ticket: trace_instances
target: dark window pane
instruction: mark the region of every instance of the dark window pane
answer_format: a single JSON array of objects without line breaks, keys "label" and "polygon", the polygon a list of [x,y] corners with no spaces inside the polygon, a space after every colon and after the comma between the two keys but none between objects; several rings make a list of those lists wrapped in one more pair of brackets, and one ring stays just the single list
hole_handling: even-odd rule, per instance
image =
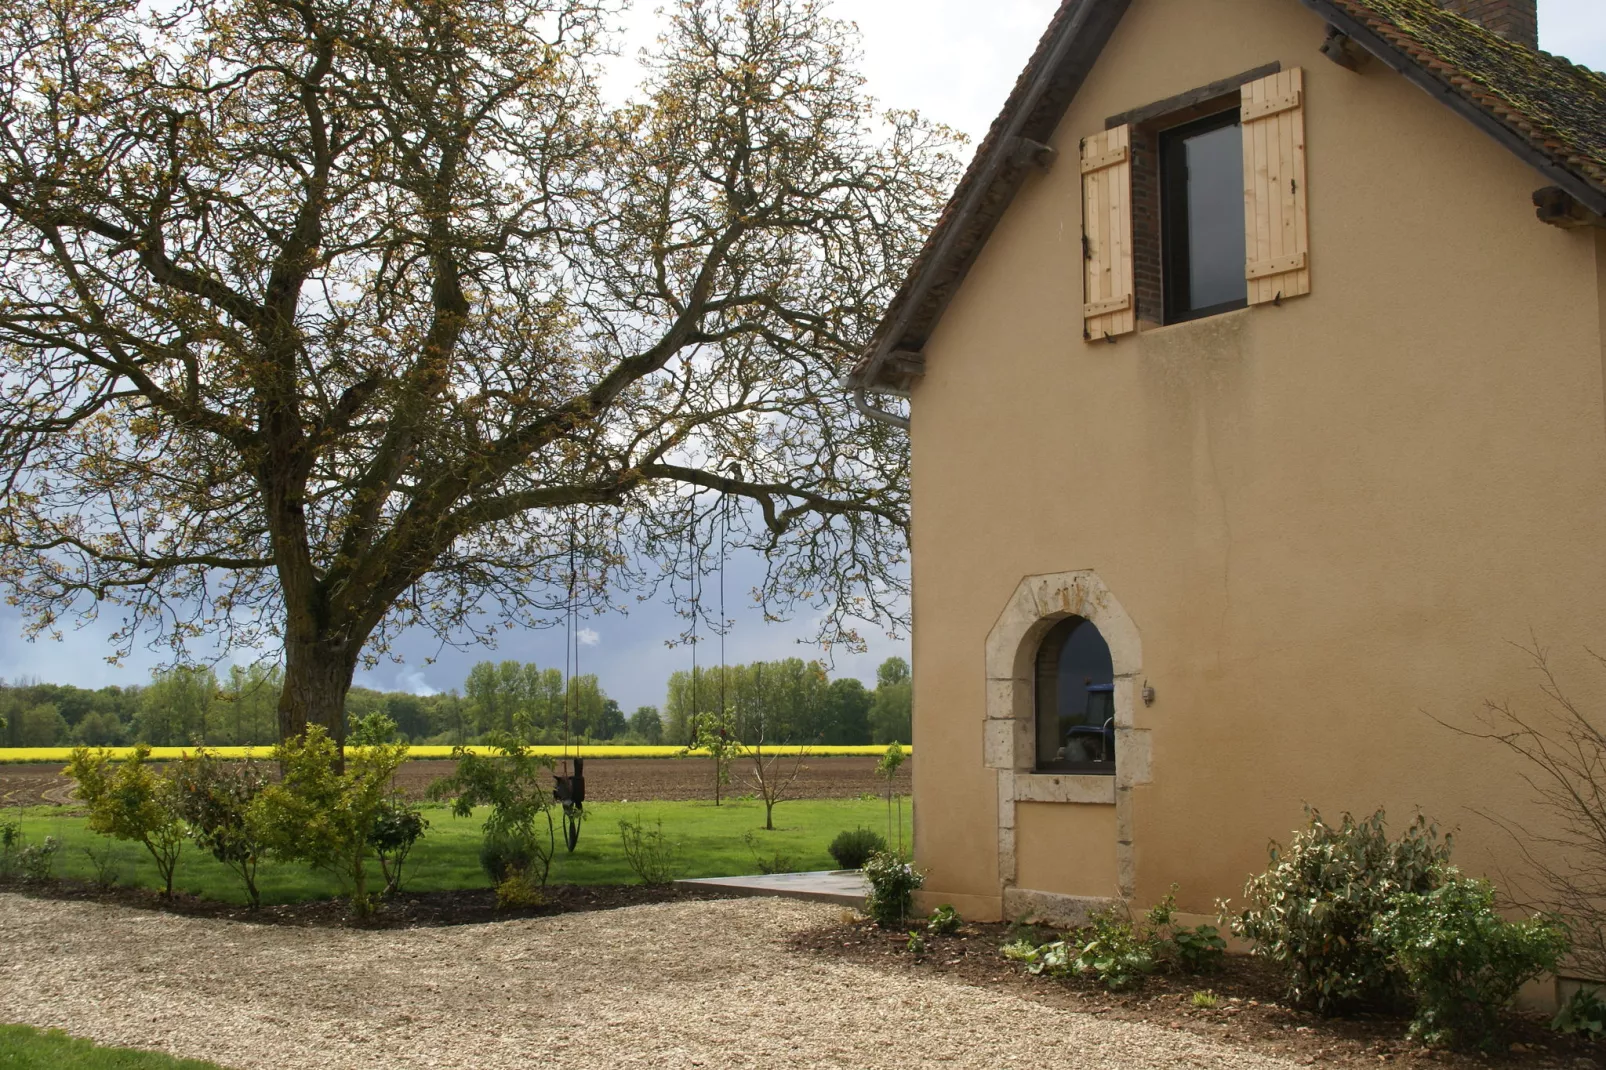
[{"label": "dark window pane", "polygon": [[1167,131],[1161,135],[1161,213],[1166,322],[1174,322],[1243,306],[1246,302],[1242,137],[1236,110]]},{"label": "dark window pane", "polygon": [[1187,212],[1190,251],[1189,306],[1193,311],[1246,299],[1243,152],[1240,126],[1236,123],[1187,138],[1188,200]]},{"label": "dark window pane", "polygon": [[1092,773],[1113,773],[1115,766],[1114,742],[1113,669],[1109,648],[1094,624],[1077,617],[1059,622],[1044,639],[1037,658],[1036,705],[1036,768],[1040,770]]}]

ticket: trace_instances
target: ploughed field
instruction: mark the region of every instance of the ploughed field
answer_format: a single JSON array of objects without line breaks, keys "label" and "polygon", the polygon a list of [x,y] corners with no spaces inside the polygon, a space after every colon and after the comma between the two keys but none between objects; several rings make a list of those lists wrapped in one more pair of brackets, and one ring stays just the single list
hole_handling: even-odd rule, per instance
[{"label": "ploughed field", "polygon": [[[713,762],[705,757],[661,759],[586,759],[585,768],[587,800],[602,802],[637,801],[681,801],[713,798]],[[876,757],[855,756],[822,756],[805,758],[803,770],[789,796],[808,799],[854,798],[866,794],[884,795],[887,784],[875,773]],[[54,763],[0,764],[0,806],[29,806],[71,803],[71,783]],[[454,772],[456,763],[449,760],[417,760],[406,763],[396,777],[399,787],[410,797],[423,798],[430,784]],[[749,760],[732,764],[730,784],[723,791],[731,796],[753,793]],[[901,766],[894,784],[896,793],[909,794],[913,757]],[[782,756],[779,768],[790,769],[790,761]]]}]

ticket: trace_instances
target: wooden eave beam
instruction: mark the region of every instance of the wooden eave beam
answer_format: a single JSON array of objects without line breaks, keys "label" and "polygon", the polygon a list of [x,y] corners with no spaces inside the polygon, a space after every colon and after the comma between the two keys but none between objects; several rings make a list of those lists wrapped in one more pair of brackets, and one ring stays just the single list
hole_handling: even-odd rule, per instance
[{"label": "wooden eave beam", "polygon": [[1557,187],[1547,187],[1534,191],[1532,198],[1538,219],[1544,223],[1564,229],[1577,229],[1587,227],[1606,229],[1606,217],[1590,210],[1564,189]]},{"label": "wooden eave beam", "polygon": [[1353,40],[1335,26],[1328,24],[1326,37],[1319,50],[1333,62],[1351,71],[1358,72],[1371,57],[1369,53],[1354,44]]}]

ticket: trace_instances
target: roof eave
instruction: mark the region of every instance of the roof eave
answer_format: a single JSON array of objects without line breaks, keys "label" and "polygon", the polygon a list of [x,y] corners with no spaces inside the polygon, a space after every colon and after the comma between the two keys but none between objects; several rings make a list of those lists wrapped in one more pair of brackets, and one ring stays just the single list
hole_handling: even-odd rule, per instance
[{"label": "roof eave", "polygon": [[1528,140],[1463,96],[1361,22],[1327,0],[1300,0],[1303,4],[1393,70],[1432,96],[1502,145],[1596,214],[1606,216],[1606,194],[1532,145]]},{"label": "roof eave", "polygon": [[[905,370],[926,340],[922,336],[909,346],[908,333],[935,288],[946,280],[947,288],[929,317],[934,325],[1004,212],[1000,210],[980,219],[980,230],[971,232],[984,205],[996,199],[1008,204],[1033,168],[1035,143],[1046,143],[1131,0],[1078,0],[1076,10],[1063,22],[1051,44],[1021,97],[1006,104],[1009,113],[1005,129],[985,147],[987,158],[977,161],[975,177],[962,185],[961,202],[931,235],[912,283],[900,292],[870,347],[846,378],[852,388],[902,392],[910,385],[906,375],[887,376],[893,353],[904,354],[897,367]],[[1038,107],[1052,89],[1065,97],[1051,115],[1038,115]]]}]

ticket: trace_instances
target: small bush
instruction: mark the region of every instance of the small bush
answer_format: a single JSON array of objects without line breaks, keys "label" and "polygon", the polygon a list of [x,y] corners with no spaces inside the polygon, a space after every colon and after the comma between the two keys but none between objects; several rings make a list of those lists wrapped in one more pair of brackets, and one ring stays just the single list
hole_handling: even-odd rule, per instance
[{"label": "small bush", "polygon": [[1178,926],[1175,921],[1175,895],[1179,885],[1173,884],[1167,896],[1146,913],[1149,939],[1157,958],[1173,963],[1184,972],[1192,974],[1212,973],[1220,969],[1225,955],[1226,945],[1215,925],[1203,924],[1191,927]]},{"label": "small bush", "polygon": [[651,829],[638,820],[621,819],[618,823],[624,854],[632,870],[644,885],[659,886],[671,884],[677,877],[681,867],[678,844],[664,836],[661,817]]},{"label": "small bush", "polygon": [[1223,920],[1235,934],[1253,942],[1253,952],[1287,969],[1289,997],[1321,1012],[1332,1013],[1393,1000],[1402,995],[1404,980],[1387,947],[1378,942],[1373,923],[1399,896],[1427,894],[1437,887],[1451,850],[1451,837],[1440,838],[1436,827],[1419,815],[1397,841],[1388,839],[1383,810],[1358,823],[1347,813],[1339,826],[1331,826],[1314,810],[1308,810],[1309,823],[1286,848],[1273,842],[1267,872],[1250,879],[1245,888],[1246,908],[1232,916],[1223,902]]},{"label": "small bush", "polygon": [[1452,867],[1445,867],[1437,888],[1423,894],[1407,893],[1396,898],[1391,909],[1377,920],[1373,937],[1376,944],[1390,948],[1418,1003],[1410,1033],[1427,1044],[1493,1049],[1499,1042],[1500,1016],[1525,982],[1554,969],[1567,948],[1566,932],[1552,919],[1537,916],[1514,922],[1505,920],[1494,908],[1495,893],[1489,882],[1464,877]]},{"label": "small bush", "polygon": [[94,884],[103,891],[114,886],[121,877],[114,859],[115,841],[109,836],[104,838],[99,850],[87,846],[82,849],[90,860],[94,875]]},{"label": "small bush", "polygon": [[924,875],[898,855],[890,852],[882,851],[871,856],[862,868],[870,886],[866,902],[866,913],[881,927],[891,929],[904,927],[912,909],[913,892],[924,884]]},{"label": "small bush", "polygon": [[950,904],[941,904],[931,914],[927,923],[927,928],[930,932],[938,934],[951,934],[958,931],[963,923],[963,919],[955,908]]},{"label": "small bush", "polygon": [[271,854],[280,860],[305,862],[334,874],[342,882],[357,916],[366,916],[374,908],[367,881],[376,827],[398,803],[392,797],[391,779],[408,754],[404,744],[384,744],[348,749],[343,770],[337,771],[338,748],[321,726],[309,726],[304,736],[281,743],[273,753],[285,772],[281,782],[264,786],[248,807],[248,823]]},{"label": "small bush", "polygon": [[1175,884],[1170,894],[1147,912],[1141,926],[1113,910],[1093,913],[1088,925],[1057,940],[1035,940],[1018,922],[1002,951],[1006,958],[1025,964],[1029,973],[1054,977],[1078,975],[1092,977],[1109,990],[1118,991],[1135,987],[1164,963],[1195,974],[1218,968],[1226,946],[1213,925],[1180,928],[1175,925]]},{"label": "small bush", "polygon": [[15,860],[17,854],[25,844],[25,837],[19,821],[7,819],[0,821],[0,876],[10,876],[14,872]]},{"label": "small bush", "polygon": [[248,808],[267,782],[267,775],[255,761],[222,761],[203,748],[179,762],[174,774],[176,807],[195,843],[232,871],[242,881],[251,910],[261,905],[255,877],[258,864],[267,849],[248,820]]},{"label": "small bush", "polygon": [[1553,1030],[1568,1034],[1581,1034],[1596,1040],[1606,1034],[1606,1003],[1601,1000],[1598,988],[1579,987],[1562,1005],[1552,1023]]},{"label": "small bush", "polygon": [[1195,990],[1191,996],[1191,1005],[1198,1009],[1214,1009],[1218,1003],[1218,996],[1211,990]]},{"label": "small bush", "polygon": [[76,781],[76,793],[87,809],[90,831],[140,843],[152,855],[164,884],[164,895],[171,897],[174,874],[188,830],[179,812],[176,783],[172,773],[159,773],[147,764],[151,748],[142,742],[123,761],[113,764],[109,751],[75,748],[64,771]]},{"label": "small bush", "polygon": [[872,830],[860,827],[853,830],[843,830],[833,840],[827,849],[841,870],[861,869],[872,855],[887,850],[886,839]]},{"label": "small bush", "polygon": [[550,777],[555,769],[554,759],[538,754],[524,741],[531,733],[529,722],[519,719],[520,734],[492,733],[488,740],[498,753],[485,756],[458,745],[451,754],[458,764],[454,775],[430,786],[433,797],[452,797],[452,813],[459,817],[469,817],[476,806],[486,806],[490,810],[482,826],[484,837],[480,860],[495,885],[506,879],[510,864],[539,887],[545,886],[557,845]]},{"label": "small bush", "polygon": [[1155,941],[1150,934],[1136,930],[1133,925],[1113,912],[1098,912],[1092,915],[1092,924],[1081,933],[1081,946],[1071,963],[1074,972],[1093,975],[1101,985],[1114,992],[1136,987],[1156,966]]},{"label": "small bush", "polygon": [[527,870],[509,869],[504,877],[496,883],[495,888],[497,907],[502,910],[515,909],[527,909],[542,906],[546,901],[544,889],[527,875]]},{"label": "small bush", "polygon": [[428,822],[422,815],[416,805],[398,795],[383,800],[375,818],[369,841],[380,863],[385,883],[384,895],[389,896],[399,892],[402,885],[404,863],[412,848],[428,827]]},{"label": "small bush", "polygon": [[480,865],[495,887],[510,875],[529,873],[535,868],[541,853],[537,845],[533,844],[525,837],[506,832],[487,833],[482,841],[479,853]]},{"label": "small bush", "polygon": [[17,852],[16,867],[19,874],[27,880],[45,880],[50,878],[54,863],[60,844],[56,837],[47,835],[39,844],[26,844]]},{"label": "small bush", "polygon": [[927,944],[919,930],[909,930],[906,945],[906,950],[917,959],[923,956],[927,950]]}]

